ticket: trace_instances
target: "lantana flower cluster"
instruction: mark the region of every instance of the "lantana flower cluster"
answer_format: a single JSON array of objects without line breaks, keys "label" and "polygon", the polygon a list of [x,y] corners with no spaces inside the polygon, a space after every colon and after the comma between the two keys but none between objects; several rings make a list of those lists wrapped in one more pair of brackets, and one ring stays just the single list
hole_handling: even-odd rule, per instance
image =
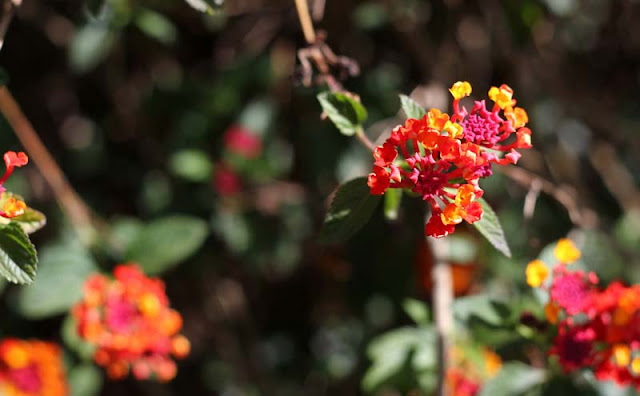
[{"label": "lantana flower cluster", "polygon": [[[570,240],[564,239],[558,242],[554,252],[559,262],[551,272],[539,259],[528,264],[527,271],[527,281],[532,286],[545,288],[549,294],[549,301],[545,308],[545,316],[550,323],[557,325],[557,332],[550,354],[556,357],[565,371],[570,372],[582,369],[591,369],[596,378],[602,380],[611,380],[623,386],[633,386],[640,391],[640,285],[627,286],[617,281],[610,284],[604,289],[598,288],[598,277],[592,272],[570,271],[568,266],[580,257],[580,252]],[[546,279],[551,273],[553,277],[550,282]]]},{"label": "lantana flower cluster", "polygon": [[454,347],[451,352],[452,364],[448,369],[446,373],[446,379],[448,392],[448,396],[476,396],[480,391],[484,382],[493,377],[499,372],[502,366],[502,361],[499,355],[489,349],[485,348],[479,351],[478,356],[481,359],[471,359],[468,355],[469,348],[463,349],[459,347]]},{"label": "lantana flower cluster", "polygon": [[68,389],[62,359],[62,350],[58,345],[48,342],[33,340],[23,340],[12,338],[7,338],[0,341],[0,394],[8,396],[64,396],[68,394]]},{"label": "lantana flower cluster", "polygon": [[156,278],[148,278],[135,264],[117,265],[113,272],[113,279],[101,274],[92,275],[84,284],[84,299],[74,307],[72,313],[77,322],[77,331],[83,339],[97,347],[93,358],[97,364],[106,368],[108,376],[113,379],[124,378],[130,371],[136,379],[147,379],[153,377],[161,381],[169,381],[175,377],[177,370],[176,365],[172,357],[183,358],[189,353],[190,347],[189,341],[179,333],[182,326],[182,318],[178,312],[170,308],[163,281]]},{"label": "lantana flower cluster", "polygon": [[[1,195],[0,200],[0,217],[10,219],[22,215],[26,208],[26,203],[20,198],[6,193]],[[0,178],[0,194],[6,191],[4,184],[16,167],[20,167],[26,165],[28,162],[28,156],[23,152],[19,152],[7,151],[3,157],[6,168],[5,173]]]},{"label": "lantana flower cluster", "polygon": [[477,201],[483,194],[478,181],[492,174],[491,164],[503,165],[516,163],[521,155],[515,150],[531,148],[531,130],[525,127],[528,121],[527,111],[517,106],[510,86],[491,87],[487,94],[494,104],[489,111],[485,100],[476,101],[470,112],[459,103],[462,99],[471,95],[472,89],[468,82],[456,82],[450,89],[453,99],[453,116],[431,108],[422,119],[411,119],[393,129],[389,138],[374,150],[374,166],[367,179],[371,194],[382,195],[389,188],[409,189],[427,201],[431,208],[431,217],[425,228],[425,234],[436,238],[448,235],[455,231],[455,226],[463,221],[473,223],[481,219],[483,212],[481,204]]}]

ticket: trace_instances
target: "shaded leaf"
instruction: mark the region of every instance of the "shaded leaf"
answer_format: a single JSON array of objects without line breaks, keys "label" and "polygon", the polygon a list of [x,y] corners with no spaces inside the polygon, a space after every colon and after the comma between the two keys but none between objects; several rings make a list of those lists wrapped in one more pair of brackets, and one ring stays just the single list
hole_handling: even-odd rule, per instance
[{"label": "shaded leaf", "polygon": [[426,113],[425,109],[420,106],[419,104],[408,96],[404,95],[399,95],[400,97],[402,109],[408,118],[421,119]]},{"label": "shaded leaf", "polygon": [[148,224],[141,230],[136,239],[131,242],[125,254],[126,260],[137,262],[147,274],[154,275],[159,274],[175,266],[195,253],[205,240],[208,234],[208,227],[206,222],[194,217],[179,215],[174,215],[156,220]]},{"label": "shaded leaf", "polygon": [[38,260],[35,248],[22,228],[16,223],[9,224],[0,226],[0,274],[13,283],[26,284],[32,283],[35,278]]},{"label": "shaded leaf", "polygon": [[496,214],[490,206],[483,198],[478,199],[483,208],[483,214],[481,220],[475,222],[473,225],[488,241],[493,246],[507,257],[511,257],[511,253],[502,228]]},{"label": "shaded leaf", "polygon": [[41,250],[38,276],[36,280],[31,286],[20,289],[17,304],[18,311],[24,316],[31,319],[39,319],[60,314],[67,312],[72,305],[81,299],[83,293],[82,286],[87,277],[97,271],[97,266],[89,252],[78,242],[70,238],[64,242],[46,246]]},{"label": "shaded leaf", "polygon": [[69,47],[69,58],[70,66],[76,71],[81,73],[91,70],[106,58],[109,54],[118,37],[117,33],[111,30],[109,27],[98,24],[89,24],[76,31]]},{"label": "shaded leaf", "polygon": [[62,325],[61,334],[62,339],[67,347],[75,352],[81,359],[89,362],[92,361],[97,346],[89,343],[79,336],[77,329],[77,323],[75,319],[72,315],[67,315]]},{"label": "shaded leaf", "polygon": [[346,241],[368,222],[381,198],[379,195],[371,195],[366,178],[361,177],[352,180],[339,186],[331,203],[318,238],[321,243],[337,243]]},{"label": "shaded leaf", "polygon": [[78,396],[99,395],[101,388],[102,390],[103,378],[102,372],[93,364],[87,363],[73,367],[69,372],[68,377],[68,381],[70,389],[70,396]]},{"label": "shaded leaf", "polygon": [[8,85],[9,81],[9,75],[5,68],[1,67],[0,68],[0,86],[3,86]]},{"label": "shaded leaf", "polygon": [[104,8],[105,4],[105,0],[86,0],[85,5],[88,11],[91,15],[92,16],[97,16],[101,13]]},{"label": "shaded leaf", "polygon": [[363,105],[355,100],[342,93],[322,92],[317,97],[322,107],[324,112],[339,130],[342,134],[350,136],[353,135],[362,128],[362,124],[367,117],[367,112]]}]

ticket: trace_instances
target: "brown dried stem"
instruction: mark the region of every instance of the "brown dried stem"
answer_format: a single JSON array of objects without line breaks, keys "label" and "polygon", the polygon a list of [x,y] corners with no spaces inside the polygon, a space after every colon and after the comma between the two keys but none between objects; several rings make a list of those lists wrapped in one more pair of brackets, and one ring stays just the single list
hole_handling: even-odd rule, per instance
[{"label": "brown dried stem", "polygon": [[29,155],[51,188],[58,202],[71,221],[72,225],[83,242],[88,245],[92,244],[97,234],[92,221],[91,211],[68,182],[64,174],[22,111],[7,87],[3,85],[0,89],[0,112],[6,119]]}]

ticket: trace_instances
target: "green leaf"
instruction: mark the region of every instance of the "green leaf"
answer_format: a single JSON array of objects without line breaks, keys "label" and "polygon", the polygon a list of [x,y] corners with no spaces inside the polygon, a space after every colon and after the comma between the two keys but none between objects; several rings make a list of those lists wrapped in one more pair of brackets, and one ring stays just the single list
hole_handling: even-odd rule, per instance
[{"label": "green leaf", "polygon": [[514,396],[519,395],[537,385],[541,384],[545,379],[545,370],[539,368],[535,368],[519,362],[510,362],[504,364],[496,376],[484,383],[480,392],[479,396],[493,396],[497,395],[504,396]]},{"label": "green leaf", "polygon": [[90,15],[94,17],[98,16],[103,10],[105,5],[105,0],[86,0],[85,3],[86,8]]},{"label": "green leaf", "polygon": [[19,216],[12,218],[11,221],[16,223],[21,226],[25,233],[30,234],[40,229],[46,225],[46,216],[42,213],[36,210],[31,208],[27,208],[23,214]]},{"label": "green leaf", "polygon": [[93,364],[86,363],[86,364],[79,365],[74,367],[69,371],[68,378],[71,396],[78,396],[99,395],[103,382],[103,376],[101,371]]},{"label": "green leaf", "polygon": [[473,225],[488,241],[493,246],[507,257],[511,257],[511,253],[502,228],[499,221],[498,217],[488,203],[484,199],[480,198],[478,200],[481,204],[483,208],[483,214],[481,220],[475,222]]},{"label": "green leaf", "polygon": [[208,234],[208,227],[206,222],[194,217],[179,215],[175,215],[156,220],[150,223],[143,228],[135,240],[131,242],[125,254],[126,260],[137,262],[147,274],[154,275],[159,274],[173,267],[193,255],[204,242]]},{"label": "green leaf", "polygon": [[[435,338],[432,329],[411,327],[401,327],[374,338],[367,348],[367,354],[372,361],[372,365],[365,374],[362,381],[362,388],[367,392],[372,392],[404,369],[406,363],[410,363],[416,369],[422,370],[434,367],[436,363],[435,348]],[[408,359],[413,355],[412,362]]]},{"label": "green leaf", "polygon": [[367,119],[367,112],[363,105],[357,101],[342,93],[322,92],[317,97],[322,107],[324,112],[339,130],[343,134],[349,136],[354,135],[357,131],[362,129],[362,123]]},{"label": "green leaf", "polygon": [[9,75],[5,68],[1,67],[0,68],[0,86],[4,86],[8,85],[9,81]]},{"label": "green leaf", "polygon": [[32,283],[35,278],[38,260],[35,248],[21,227],[15,223],[0,226],[0,274],[13,283],[26,284]]},{"label": "green leaf", "polygon": [[385,192],[384,197],[384,213],[386,218],[390,220],[397,220],[402,197],[403,190],[398,188],[390,188]]},{"label": "green leaf", "polygon": [[173,44],[176,40],[177,34],[177,30],[173,23],[163,15],[154,11],[147,9],[140,10],[135,19],[136,26],[146,35],[166,45]]},{"label": "green leaf", "polygon": [[185,0],[190,6],[200,12],[212,14],[218,8],[214,2],[213,0]]},{"label": "green leaf", "polygon": [[361,177],[352,180],[339,186],[331,203],[318,238],[321,243],[331,244],[346,241],[368,222],[379,202],[381,197],[377,195],[371,195],[366,178]]},{"label": "green leaf", "polygon": [[472,317],[476,317],[489,324],[496,325],[500,325],[509,314],[510,313],[507,307],[499,301],[492,300],[488,295],[476,295],[456,299],[453,306],[454,314],[457,318],[463,321],[467,321]]},{"label": "green leaf", "polygon": [[415,101],[408,96],[404,95],[400,95],[401,105],[403,110],[407,117],[407,118],[420,119],[426,114],[425,108],[423,108]]},{"label": "green leaf", "polygon": [[187,149],[175,152],[171,157],[169,161],[169,167],[172,173],[188,181],[197,182],[204,182],[210,180],[212,172],[213,166],[209,157],[205,152],[198,150]]},{"label": "green leaf", "polygon": [[89,275],[97,271],[97,266],[89,252],[77,241],[70,238],[54,245],[49,245],[41,249],[39,270],[37,279],[31,286],[20,289],[17,302],[18,311],[24,316],[31,319],[39,319],[61,314],[67,312],[72,305],[81,299],[83,294],[82,286]]},{"label": "green leaf", "polygon": [[97,23],[87,25],[76,31],[69,47],[69,60],[71,68],[77,72],[84,73],[94,68],[106,58],[109,54],[118,37],[117,33],[108,27]]},{"label": "green leaf", "polygon": [[429,324],[430,316],[429,311],[425,303],[421,301],[414,299],[405,299],[402,305],[404,310],[417,324],[421,325],[425,325]]},{"label": "green leaf", "polygon": [[122,255],[124,255],[132,241],[136,239],[144,227],[144,223],[139,219],[131,217],[122,217],[112,220],[110,230],[108,237],[108,241],[111,247],[113,248]]},{"label": "green leaf", "polygon": [[97,347],[95,344],[90,344],[80,337],[77,331],[77,323],[72,315],[67,315],[63,322],[61,330],[61,336],[66,346],[77,354],[83,361],[91,362]]}]

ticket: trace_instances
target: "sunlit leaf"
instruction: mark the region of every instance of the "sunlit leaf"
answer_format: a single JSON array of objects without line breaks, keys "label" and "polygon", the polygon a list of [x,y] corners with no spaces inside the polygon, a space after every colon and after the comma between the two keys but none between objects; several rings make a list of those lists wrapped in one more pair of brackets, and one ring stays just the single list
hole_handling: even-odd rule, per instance
[{"label": "sunlit leaf", "polygon": [[32,283],[36,275],[38,260],[35,248],[21,227],[14,222],[9,224],[0,226],[0,274],[13,283],[26,284]]},{"label": "sunlit leaf", "polygon": [[489,243],[506,256],[511,258],[511,253],[502,228],[499,221],[498,217],[488,203],[483,198],[478,199],[483,208],[483,214],[481,220],[477,221],[472,225],[487,239]]},{"label": "sunlit leaf", "polygon": [[401,105],[404,112],[406,114],[407,118],[420,119],[426,114],[426,111],[415,101],[408,96],[404,95],[399,95],[401,100]]},{"label": "sunlit leaf", "polygon": [[177,35],[177,29],[171,21],[163,15],[154,11],[148,9],[144,9],[139,11],[134,21],[137,27],[148,36],[155,39],[164,44],[172,44],[175,42]]},{"label": "sunlit leaf", "polygon": [[368,222],[379,202],[381,197],[377,195],[371,195],[366,178],[363,177],[352,180],[338,187],[338,189],[331,203],[318,239],[322,243],[337,243],[346,241]]},{"label": "sunlit leaf", "polygon": [[16,223],[21,226],[25,233],[30,234],[40,229],[46,225],[46,216],[42,213],[36,210],[31,208],[27,208],[23,214],[19,216],[12,218],[11,221]]},{"label": "sunlit leaf", "polygon": [[70,66],[76,71],[81,73],[91,70],[106,58],[109,54],[118,37],[117,33],[111,30],[108,26],[104,26],[96,23],[87,25],[76,31],[69,47],[69,58]]},{"label": "sunlit leaf", "polygon": [[430,317],[429,310],[424,302],[418,300],[412,299],[405,299],[402,305],[404,310],[417,324],[424,325],[428,324]]},{"label": "sunlit leaf", "polygon": [[322,107],[324,112],[339,130],[345,135],[353,135],[362,128],[362,123],[367,119],[367,111],[361,103],[342,93],[322,92],[317,97]]}]

